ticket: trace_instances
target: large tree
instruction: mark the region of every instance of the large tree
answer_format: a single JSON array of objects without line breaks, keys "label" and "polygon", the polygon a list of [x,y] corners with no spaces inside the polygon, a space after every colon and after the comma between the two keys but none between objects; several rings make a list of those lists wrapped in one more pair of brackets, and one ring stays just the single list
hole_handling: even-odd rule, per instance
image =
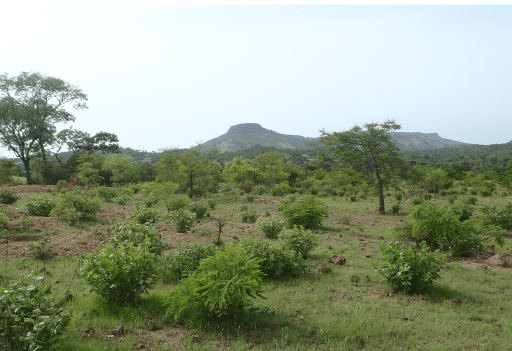
[{"label": "large tree", "polygon": [[322,135],[318,143],[326,145],[328,152],[324,153],[324,157],[331,157],[340,163],[354,168],[358,170],[377,188],[379,195],[379,211],[385,214],[385,208],[383,190],[385,181],[396,177],[402,175],[406,167],[405,162],[398,156],[398,148],[391,140],[390,132],[400,129],[402,127],[391,120],[381,124],[373,123],[364,124],[364,128],[355,125],[350,131],[328,133],[324,130],[321,131]]},{"label": "large tree", "polygon": [[37,72],[23,72],[16,77],[10,76],[6,73],[0,75],[0,142],[23,161],[28,184],[31,184],[30,167],[30,160],[34,154],[40,153],[44,165],[47,166],[47,159],[46,148],[56,142],[56,123],[64,123],[75,120],[74,116],[64,109],[64,104],[73,103],[75,109],[86,109],[87,96],[80,89],[60,79],[47,76]]}]

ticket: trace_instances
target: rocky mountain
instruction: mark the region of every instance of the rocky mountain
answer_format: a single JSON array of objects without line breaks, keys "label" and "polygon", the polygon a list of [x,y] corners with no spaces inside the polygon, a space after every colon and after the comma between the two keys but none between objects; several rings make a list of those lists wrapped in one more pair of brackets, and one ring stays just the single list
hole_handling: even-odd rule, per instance
[{"label": "rocky mountain", "polygon": [[[203,143],[203,148],[208,149],[217,147],[219,151],[223,152],[228,151],[232,152],[246,149],[252,146],[257,145],[282,149],[307,149],[309,144],[318,141],[319,138],[310,138],[294,135],[281,134],[271,130],[264,128],[258,123],[244,123],[235,125],[230,127],[227,133]],[[402,151],[411,150],[427,150],[448,147],[454,147],[471,144],[463,143],[440,137],[437,133],[419,133],[393,132],[391,135],[394,142]]]}]

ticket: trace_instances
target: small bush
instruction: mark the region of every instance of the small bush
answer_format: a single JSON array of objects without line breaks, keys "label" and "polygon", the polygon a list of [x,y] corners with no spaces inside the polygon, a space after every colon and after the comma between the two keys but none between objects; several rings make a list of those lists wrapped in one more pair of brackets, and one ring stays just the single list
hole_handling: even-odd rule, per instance
[{"label": "small bush", "polygon": [[49,241],[46,237],[36,242],[32,242],[28,244],[30,253],[37,260],[44,260],[48,259],[50,254],[51,254],[52,249],[48,247],[49,242],[50,244],[50,239]]},{"label": "small bush", "polygon": [[4,210],[0,210],[0,214],[2,214],[6,216],[8,220],[11,220],[12,219],[14,214],[13,210],[5,209]]},{"label": "small bush", "polygon": [[419,249],[415,249],[402,244],[398,242],[386,243],[381,245],[381,251],[384,256],[381,260],[374,264],[374,268],[385,278],[387,282],[393,289],[408,292],[420,292],[425,290],[431,286],[434,280],[440,277],[439,272],[446,259],[446,255],[442,255],[437,251],[432,253],[426,243],[422,242]]},{"label": "small bush", "polygon": [[269,194],[272,196],[283,196],[288,194],[291,192],[291,188],[287,182],[283,182],[275,185],[269,189]]},{"label": "small bush", "polygon": [[199,201],[190,205],[190,210],[195,214],[198,219],[203,218],[204,216],[208,211],[209,207],[206,201]]},{"label": "small bush", "polygon": [[323,219],[329,217],[329,212],[323,205],[323,203],[317,200],[311,195],[305,195],[295,203],[290,203],[283,209],[282,214],[289,227],[300,226],[306,229],[314,228],[320,225],[323,221]]},{"label": "small bush", "polygon": [[260,270],[265,274],[267,278],[274,279],[280,279],[296,277],[301,277],[310,274],[312,268],[309,262],[304,260],[302,257],[281,242],[272,243],[259,239],[243,239],[241,244],[247,251],[251,255],[261,260],[260,265]]},{"label": "small bush", "polygon": [[318,246],[318,238],[309,230],[305,230],[299,227],[295,226],[294,228],[285,231],[279,235],[279,237],[283,243],[285,247],[295,251],[298,254],[305,259],[310,253],[314,248]]},{"label": "small bush", "polygon": [[489,190],[484,188],[485,189],[480,189],[479,194],[480,192],[480,195],[484,197],[488,197],[492,196],[493,192]]},{"label": "small bush", "polygon": [[218,246],[212,244],[186,243],[184,242],[179,244],[178,248],[164,259],[163,268],[163,275],[166,280],[179,280],[183,278],[188,274],[198,269],[202,260],[208,257],[215,255],[219,250]]},{"label": "small bush", "polygon": [[34,221],[34,218],[32,217],[27,217],[25,216],[20,218],[20,222],[23,231],[27,231],[29,230],[31,226]]},{"label": "small bush", "polygon": [[95,292],[110,303],[119,304],[133,303],[154,284],[158,276],[157,255],[151,253],[147,244],[143,243],[136,246],[131,242],[118,244],[110,243],[105,244],[102,249],[86,256],[81,262],[81,268],[80,277],[93,288],[90,290]]},{"label": "small bush", "polygon": [[6,204],[11,205],[15,203],[21,197],[16,196],[15,193],[7,188],[2,188],[4,189],[0,190],[0,203],[2,204]]},{"label": "small bush", "polygon": [[467,204],[463,204],[461,205],[456,205],[451,208],[451,213],[457,216],[461,222],[468,220],[472,215],[474,208],[470,206]]},{"label": "small bush", "polygon": [[432,194],[428,193],[427,193],[425,194],[424,194],[423,198],[428,201],[432,199]]},{"label": "small bush", "polygon": [[415,198],[413,199],[412,200],[412,204],[413,206],[418,205],[420,205],[424,203],[424,200],[421,198]]},{"label": "small bush", "polygon": [[192,227],[196,219],[196,215],[192,212],[188,210],[179,210],[169,214],[169,218],[174,225],[175,223],[176,229],[179,233],[185,233],[189,231]]},{"label": "small bush", "polygon": [[457,198],[457,195],[449,195],[448,200],[450,204],[453,204]]},{"label": "small bush", "polygon": [[112,202],[118,205],[123,206],[127,205],[130,201],[131,200],[127,197],[123,195],[119,196],[117,196],[112,199]]},{"label": "small bush", "polygon": [[209,199],[206,199],[206,201],[210,209],[214,209],[216,205],[217,204],[215,200],[211,198],[207,198]]},{"label": "small bush", "polygon": [[172,199],[168,202],[166,204],[168,211],[176,211],[184,209],[189,205],[191,201],[188,197],[180,196]]},{"label": "small bush", "polygon": [[127,225],[118,225],[110,233],[110,238],[106,240],[107,243],[111,243],[115,246],[130,242],[136,247],[140,246],[143,243],[145,243],[150,252],[160,256],[162,255],[163,250],[168,248],[168,245],[161,240],[161,233],[158,233],[153,227],[146,225],[132,223]]},{"label": "small bush", "polygon": [[350,214],[346,213],[345,213],[340,216],[341,223],[344,225],[350,225],[351,218]]},{"label": "small bush", "polygon": [[477,198],[473,196],[469,197],[465,202],[467,204],[471,205],[475,205],[477,201]]},{"label": "small bush", "polygon": [[173,315],[176,321],[186,313],[199,314],[206,313],[219,317],[224,315],[235,316],[246,311],[250,304],[248,299],[262,295],[263,275],[259,268],[259,260],[248,254],[244,248],[238,245],[231,245],[218,252],[213,256],[204,259],[197,270],[189,274],[164,300],[164,304],[167,308],[167,315]]},{"label": "small bush", "polygon": [[501,228],[509,232],[512,232],[512,203],[508,203],[502,207],[485,205],[480,209],[485,216],[484,220],[484,224],[492,226],[496,226]]},{"label": "small bush", "polygon": [[403,194],[401,192],[397,192],[396,194],[395,192],[395,198],[397,201],[401,201],[403,197]]},{"label": "small bush", "polygon": [[9,217],[2,211],[0,211],[0,229],[6,229],[9,224],[11,224]]},{"label": "small bush", "polygon": [[257,214],[256,214],[255,210],[251,209],[253,210],[248,210],[241,213],[242,221],[242,223],[255,223],[257,218]]},{"label": "small bush", "polygon": [[145,224],[149,224],[156,223],[160,216],[158,210],[152,208],[148,208],[143,204],[141,205],[136,205],[134,209],[133,209],[128,217],[128,219],[136,223],[144,225]]},{"label": "small bush", "polygon": [[470,189],[470,194],[475,196],[476,195],[478,194],[478,190],[476,189]]},{"label": "small bush", "polygon": [[51,292],[50,287],[46,287],[43,291],[39,286],[22,281],[12,285],[10,289],[2,289],[2,296],[0,296],[0,343],[0,349],[5,350],[17,351],[34,350],[46,350],[56,343],[63,337],[62,333],[70,324],[71,316],[65,312],[66,308],[63,302],[50,301],[45,295]]},{"label": "small bush", "polygon": [[267,238],[272,239],[276,239],[283,228],[285,223],[284,222],[277,219],[278,218],[273,218],[269,217],[261,220],[257,222],[257,225],[260,230],[264,233]]},{"label": "small bush", "polygon": [[254,190],[255,193],[261,196],[261,195],[265,194],[266,190],[265,186],[259,185],[255,187]]},{"label": "small bush", "polygon": [[253,202],[255,197],[252,195],[248,195],[247,198],[247,202]]},{"label": "small bush", "polygon": [[444,197],[448,195],[448,191],[446,190],[441,190],[439,194],[440,196]]},{"label": "small bush", "polygon": [[281,212],[286,208],[284,207],[288,206],[291,202],[289,198],[284,198],[286,199],[281,199],[277,202],[276,206],[276,210],[279,212]]},{"label": "small bush", "polygon": [[29,202],[22,207],[23,210],[27,211],[30,215],[35,216],[49,217],[51,212],[55,208],[56,204],[55,201],[44,195],[40,195],[34,200]]},{"label": "small bush", "polygon": [[398,204],[396,204],[391,207],[391,213],[397,215],[399,212],[401,208],[402,207]]},{"label": "small bush", "polygon": [[355,195],[351,195],[349,196],[350,202],[357,202],[357,196]]},{"label": "small bush", "polygon": [[100,187],[97,187],[93,190],[96,196],[97,196],[106,202],[112,202],[112,201],[117,195],[116,188],[102,186],[98,186]]},{"label": "small bush", "polygon": [[99,198],[93,197],[87,192],[79,188],[75,188],[74,190],[60,195],[59,196],[57,204],[51,211],[49,216],[57,216],[65,214],[67,220],[70,225],[74,225],[79,221],[96,214],[102,206],[102,202]]}]

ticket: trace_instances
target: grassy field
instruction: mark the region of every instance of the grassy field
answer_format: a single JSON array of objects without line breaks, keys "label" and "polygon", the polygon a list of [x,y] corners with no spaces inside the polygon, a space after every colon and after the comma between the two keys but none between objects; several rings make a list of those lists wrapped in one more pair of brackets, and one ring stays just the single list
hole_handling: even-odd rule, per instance
[{"label": "grassy field", "polygon": [[[104,215],[72,227],[54,217],[56,229],[35,226],[24,231],[17,224],[22,216],[21,206],[39,194],[22,192],[20,201],[13,205],[1,205],[0,210],[10,209],[14,211],[13,226],[2,238],[0,269],[1,284],[4,289],[30,271],[46,272],[44,280],[37,283],[52,287],[52,297],[60,301],[68,292],[74,296],[67,305],[72,319],[65,338],[52,348],[58,350],[325,350],[512,350],[512,269],[496,264],[498,258],[512,252],[512,240],[507,237],[505,247],[496,246],[496,255],[489,258],[450,259],[444,266],[440,278],[432,289],[421,294],[411,295],[392,291],[372,266],[381,256],[379,245],[394,238],[391,229],[406,220],[412,206],[410,202],[401,203],[402,208],[397,215],[374,214],[379,199],[372,197],[352,202],[342,197],[321,198],[331,214],[321,227],[315,229],[319,244],[309,259],[313,267],[313,274],[299,279],[265,282],[263,295],[267,299],[256,298],[252,302],[268,312],[221,319],[203,318],[176,322],[166,315],[161,301],[176,284],[160,282],[144,297],[132,305],[120,307],[108,304],[96,295],[76,274],[80,268],[78,259],[108,237],[108,231],[116,223],[123,223],[133,204],[123,206],[104,204]],[[242,223],[239,208],[244,205],[252,207],[258,215],[267,210],[271,215],[279,217],[275,207],[279,198],[256,196],[253,202],[247,202],[247,196],[213,195],[218,204],[211,212],[212,216],[233,216],[224,229],[222,239],[226,243],[238,238],[264,237],[254,224]],[[28,235],[38,239],[48,233],[50,242],[60,237],[74,239],[72,255],[59,254],[48,261],[38,261],[26,254],[8,255],[9,245],[20,245],[19,236]],[[212,242],[216,232],[215,222],[209,218],[202,219],[186,234],[177,233],[165,217],[167,211],[164,205],[156,204],[162,217],[156,226],[175,248],[180,241]],[[483,215],[478,209],[485,204],[502,204],[510,199],[495,195],[491,197],[479,197],[472,219],[477,219]],[[332,258],[341,255],[346,258],[346,265],[334,265]],[[80,253],[80,238],[90,238],[91,245],[84,244]],[[112,332],[121,324],[125,334],[116,335]],[[391,197],[386,197],[387,208],[398,202]],[[431,199],[449,206],[448,198]],[[455,203],[460,203],[471,195],[459,195]],[[330,273],[320,273],[321,266],[332,268]],[[27,246],[31,239],[24,239],[21,245]],[[141,200],[143,195],[137,194],[133,200]]]}]

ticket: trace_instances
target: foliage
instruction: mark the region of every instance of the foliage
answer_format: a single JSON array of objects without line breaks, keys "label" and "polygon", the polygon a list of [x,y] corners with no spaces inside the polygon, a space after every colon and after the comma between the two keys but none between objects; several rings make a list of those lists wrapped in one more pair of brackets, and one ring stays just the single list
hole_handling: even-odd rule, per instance
[{"label": "foliage", "polygon": [[468,199],[466,199],[465,203],[472,205],[475,205],[477,201],[477,198],[473,196],[469,197]]},{"label": "foliage", "polygon": [[188,206],[191,201],[188,197],[180,196],[178,196],[173,198],[168,202],[166,204],[168,211],[175,211],[184,209]]},{"label": "foliage", "polygon": [[149,208],[144,204],[140,205],[135,205],[134,209],[133,209],[128,217],[128,219],[134,222],[142,225],[156,223],[160,217],[158,210],[153,208]]},{"label": "foliage", "polygon": [[393,289],[408,292],[419,292],[424,291],[432,285],[434,280],[440,277],[439,272],[446,259],[446,255],[442,255],[439,251],[431,252],[428,246],[425,242],[420,242],[420,248],[416,249],[403,244],[399,242],[392,242],[381,244],[381,251],[384,256],[381,260],[374,264],[374,268],[387,280],[387,282]]},{"label": "foliage", "polygon": [[453,204],[457,198],[457,195],[450,195],[448,199],[450,204]]},{"label": "foliage", "polygon": [[167,315],[173,315],[176,321],[186,313],[209,313],[218,317],[225,315],[234,316],[247,310],[250,305],[249,298],[261,297],[263,280],[263,274],[259,268],[259,260],[248,254],[244,248],[238,245],[230,245],[215,254],[201,261],[199,268],[188,275],[164,300],[164,304],[167,308]]},{"label": "foliage", "polygon": [[269,194],[272,196],[283,196],[288,194],[291,192],[291,188],[287,182],[281,182],[283,183],[277,184],[269,189]]},{"label": "foliage", "polygon": [[285,208],[285,207],[291,203],[291,200],[288,198],[284,198],[279,200],[276,205],[276,209],[278,212],[282,212]]},{"label": "foliage", "polygon": [[294,226],[294,228],[282,232],[279,236],[285,247],[289,249],[294,251],[305,259],[310,253],[314,248],[318,246],[318,238],[310,230],[306,230],[300,227]]},{"label": "foliage", "polygon": [[25,216],[20,218],[20,222],[23,231],[27,231],[29,230],[31,226],[34,221],[34,218],[32,217],[27,217]]},{"label": "foliage", "polygon": [[241,215],[242,219],[242,223],[255,223],[257,218],[257,215],[254,209],[250,209],[252,210],[247,210],[242,212]]},{"label": "foliage", "polygon": [[[43,290],[35,285],[22,281],[14,284],[8,289],[2,289],[2,295],[0,298],[0,349],[14,351],[18,350],[23,351],[28,350],[32,351],[49,349],[62,338],[62,334],[69,325],[72,316],[65,313],[65,307],[62,302],[51,301],[45,296],[51,292],[49,287]],[[35,279],[38,280],[43,279],[43,276]]]},{"label": "foliage", "polygon": [[481,209],[482,213],[486,216],[484,219],[484,223],[487,225],[496,226],[501,228],[509,232],[512,232],[512,203],[508,203],[501,207],[495,206],[484,205]]},{"label": "foliage", "polygon": [[171,280],[179,280],[183,278],[188,274],[198,269],[202,260],[213,255],[219,250],[218,246],[211,244],[190,243],[182,242],[175,251],[171,253],[164,259],[163,268],[163,272],[164,278]]},{"label": "foliage", "polygon": [[456,205],[451,208],[450,212],[458,217],[461,222],[468,220],[472,215],[474,208],[470,206],[467,204],[462,204],[460,205]]},{"label": "foliage", "polygon": [[131,242],[136,247],[137,247],[144,243],[150,252],[158,256],[162,255],[163,250],[168,248],[168,245],[161,240],[161,234],[152,227],[147,225],[131,223],[127,225],[117,225],[110,233],[110,238],[106,240],[107,243],[111,243],[115,246],[118,246],[123,243]]},{"label": "foliage", "polygon": [[140,243],[136,246],[133,242],[119,242],[115,243],[106,243],[101,250],[88,254],[85,258],[80,261],[81,269],[80,276],[87,284],[91,285],[93,291],[111,303],[118,304],[133,303],[154,284],[158,276],[157,255],[151,253],[147,243]]},{"label": "foliage", "polygon": [[102,203],[100,199],[95,197],[83,190],[75,187],[73,191],[68,192],[64,194],[59,194],[57,205],[50,211],[50,216],[57,216],[65,214],[69,224],[74,225],[79,221],[94,215],[100,210]]},{"label": "foliage", "polygon": [[260,270],[265,274],[267,278],[274,279],[279,279],[304,276],[309,274],[312,268],[309,262],[304,260],[298,253],[284,245],[282,241],[273,243],[259,239],[243,239],[241,244],[247,251],[251,255],[261,260],[260,265]]},{"label": "foliage", "polygon": [[0,229],[3,229],[7,228],[8,225],[11,224],[9,216],[3,211],[0,211]]},{"label": "foliage", "polygon": [[296,225],[308,229],[321,225],[323,219],[329,217],[329,212],[323,205],[323,203],[315,199],[313,195],[303,195],[296,203],[292,203],[285,207],[282,212],[282,215],[290,228]]},{"label": "foliage", "polygon": [[346,213],[345,213],[340,216],[341,223],[344,225],[350,225],[351,218],[350,214]]},{"label": "foliage", "polygon": [[176,225],[176,230],[180,233],[185,233],[189,231],[192,227],[197,218],[195,214],[188,210],[179,210],[169,214],[169,219]]},{"label": "foliage", "polygon": [[45,237],[45,238],[42,239],[36,242],[30,242],[28,246],[29,246],[29,250],[36,260],[45,260],[50,257],[48,256],[50,255],[52,250],[51,249],[48,245],[51,241]]},{"label": "foliage", "polygon": [[413,206],[418,205],[419,205],[423,204],[424,200],[421,198],[413,198],[412,200],[412,204]]},{"label": "foliage", "polygon": [[35,216],[50,217],[51,211],[55,208],[56,204],[54,200],[47,196],[43,195],[39,195],[35,200],[29,202],[21,208],[31,215]]},{"label": "foliage", "polygon": [[6,204],[11,205],[15,203],[20,197],[16,196],[14,192],[11,190],[7,188],[2,188],[4,189],[0,190],[0,203],[2,204]]},{"label": "foliage", "polygon": [[479,190],[480,195],[484,197],[488,197],[492,196],[492,191],[484,188]]},{"label": "foliage", "polygon": [[203,218],[206,213],[208,212],[209,206],[207,202],[205,201],[199,201],[193,203],[189,206],[190,210],[194,213],[198,219]]},{"label": "foliage", "polygon": [[6,159],[0,158],[0,184],[4,184],[13,183],[14,179],[13,177],[18,169],[17,165],[12,161]]},{"label": "foliage", "polygon": [[397,215],[399,212],[401,208],[400,204],[398,203],[394,205],[393,205],[391,209],[391,213],[395,215]]},{"label": "foliage", "polygon": [[215,200],[211,198],[207,198],[206,201],[210,209],[214,209],[215,208],[217,203],[216,202]]},{"label": "foliage", "polygon": [[260,230],[264,233],[267,238],[272,239],[276,239],[283,228],[285,223],[281,221],[276,218],[268,217],[270,218],[265,218],[257,222],[257,225]]}]

